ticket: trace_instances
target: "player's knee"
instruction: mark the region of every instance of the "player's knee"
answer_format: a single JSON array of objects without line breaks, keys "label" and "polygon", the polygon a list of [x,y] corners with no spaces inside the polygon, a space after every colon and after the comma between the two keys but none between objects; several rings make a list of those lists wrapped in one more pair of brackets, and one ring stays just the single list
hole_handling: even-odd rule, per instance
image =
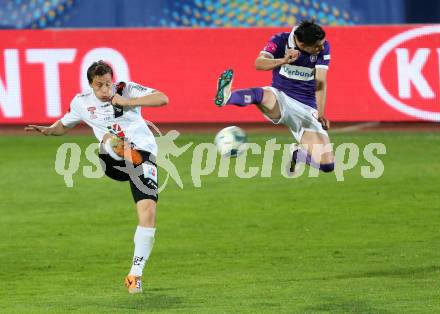
[{"label": "player's knee", "polygon": [[156,204],[154,201],[150,200],[141,200],[136,204],[138,212],[139,220],[139,225],[149,227],[154,226],[156,211]]},{"label": "player's knee", "polygon": [[271,90],[266,88],[262,88],[263,90],[263,97],[261,102],[260,105],[262,107],[269,110],[274,106],[274,103],[276,100],[275,96]]},{"label": "player's knee", "polygon": [[105,133],[102,139],[102,142],[105,143],[105,142],[113,137],[114,137],[114,135],[110,133],[106,133],[106,135]]},{"label": "player's knee", "polygon": [[334,166],[335,168],[334,162],[330,163],[328,163],[322,164],[320,166],[320,170],[327,173],[330,172],[334,171]]},{"label": "player's knee", "polygon": [[258,106],[263,113],[273,119],[279,119],[281,115],[279,106],[275,95],[270,89],[264,88],[263,89],[263,97],[262,101]]},{"label": "player's knee", "polygon": [[324,152],[320,157],[319,162],[322,164],[334,164],[335,161],[333,152]]}]

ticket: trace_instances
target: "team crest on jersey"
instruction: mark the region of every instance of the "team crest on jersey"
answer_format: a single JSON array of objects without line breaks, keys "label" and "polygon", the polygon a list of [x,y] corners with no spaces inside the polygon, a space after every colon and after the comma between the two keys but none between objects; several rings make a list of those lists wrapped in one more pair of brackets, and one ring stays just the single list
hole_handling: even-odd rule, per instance
[{"label": "team crest on jersey", "polygon": [[107,128],[109,131],[111,133],[121,138],[123,138],[125,137],[125,133],[124,132],[119,124],[112,124],[111,126],[107,126]]},{"label": "team crest on jersey", "polygon": [[90,115],[90,119],[96,119],[97,117],[95,113],[96,109],[96,107],[92,106],[90,107],[88,107],[87,110],[89,111]]},{"label": "team crest on jersey", "polygon": [[310,58],[310,62],[314,62],[313,63],[317,61],[317,55],[311,55]]}]

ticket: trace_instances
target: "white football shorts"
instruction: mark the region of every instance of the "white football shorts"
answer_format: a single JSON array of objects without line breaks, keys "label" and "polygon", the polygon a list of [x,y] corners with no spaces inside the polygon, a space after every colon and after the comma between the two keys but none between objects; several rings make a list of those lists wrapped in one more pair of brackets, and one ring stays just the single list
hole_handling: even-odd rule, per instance
[{"label": "white football shorts", "polygon": [[273,87],[269,86],[263,88],[271,90],[275,94],[280,107],[281,117],[280,119],[272,119],[265,115],[266,118],[275,124],[283,124],[287,126],[298,143],[299,143],[304,132],[308,131],[320,133],[328,137],[327,131],[323,129],[322,125],[318,120],[318,112],[317,110],[294,99],[288,96],[283,92]]}]

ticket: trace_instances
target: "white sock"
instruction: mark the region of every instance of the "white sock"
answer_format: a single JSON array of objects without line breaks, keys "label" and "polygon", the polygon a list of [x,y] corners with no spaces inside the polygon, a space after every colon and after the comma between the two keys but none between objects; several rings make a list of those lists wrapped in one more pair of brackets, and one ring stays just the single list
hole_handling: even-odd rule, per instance
[{"label": "white sock", "polygon": [[134,251],[134,255],[131,269],[129,275],[142,276],[143,269],[151,253],[154,242],[155,228],[137,226],[137,228],[134,237],[134,242],[135,246]]}]

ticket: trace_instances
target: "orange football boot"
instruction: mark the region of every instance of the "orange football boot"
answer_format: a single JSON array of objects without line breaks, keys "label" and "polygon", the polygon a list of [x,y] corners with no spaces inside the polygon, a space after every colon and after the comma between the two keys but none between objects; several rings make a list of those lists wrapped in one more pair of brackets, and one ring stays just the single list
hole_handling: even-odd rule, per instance
[{"label": "orange football boot", "polygon": [[136,166],[142,164],[143,160],[141,153],[131,147],[130,143],[116,136],[114,136],[109,140],[111,146],[113,150],[119,157],[123,158],[131,163]]},{"label": "orange football boot", "polygon": [[128,289],[128,292],[131,294],[142,293],[142,278],[139,276],[132,275],[128,275],[125,279],[124,281],[125,285]]}]

